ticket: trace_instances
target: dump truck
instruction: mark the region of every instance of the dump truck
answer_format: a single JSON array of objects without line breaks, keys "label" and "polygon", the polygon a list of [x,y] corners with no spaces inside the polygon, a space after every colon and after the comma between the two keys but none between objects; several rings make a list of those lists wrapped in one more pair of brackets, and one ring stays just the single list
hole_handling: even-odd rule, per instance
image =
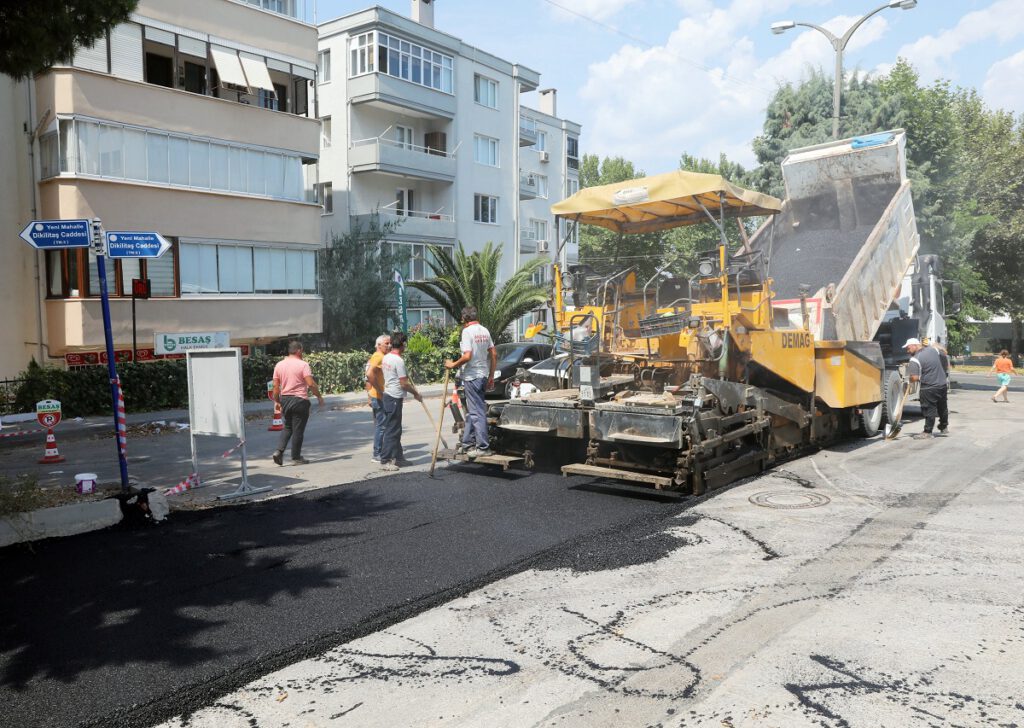
[{"label": "dump truck", "polygon": [[[906,165],[906,134],[898,129],[792,150],[781,163],[786,195],[780,214],[766,221],[753,237],[752,245],[766,254],[776,297],[772,304],[779,315],[799,324],[802,292],[810,311],[809,329],[818,339],[873,340],[879,342],[887,368],[883,378],[883,403],[870,416],[883,424],[898,403],[909,356],[901,347],[911,336],[945,348],[948,342],[944,288],[938,255],[919,255],[920,242]],[[959,284],[950,283],[950,312],[960,310]]]},{"label": "dump truck", "polygon": [[[683,284],[660,279],[654,294],[629,270],[608,278],[596,300],[565,305],[557,275],[555,343],[565,354],[557,388],[509,402],[495,412],[492,445],[504,466],[519,461],[529,468],[536,454],[546,448],[562,457],[562,473],[595,476],[698,494],[760,470],[780,459],[849,435],[877,433],[885,410],[886,377],[895,367],[908,317],[897,304],[907,273],[914,270],[919,244],[905,168],[905,135],[900,130],[793,151],[783,163],[787,202],[733,185],[722,177],[681,171],[584,190],[553,207],[555,214],[575,224],[595,224],[622,234],[655,232],[683,225],[712,224],[718,229],[719,245],[700,259],[697,274]],[[751,240],[731,251],[726,234],[727,219],[766,217]]]}]

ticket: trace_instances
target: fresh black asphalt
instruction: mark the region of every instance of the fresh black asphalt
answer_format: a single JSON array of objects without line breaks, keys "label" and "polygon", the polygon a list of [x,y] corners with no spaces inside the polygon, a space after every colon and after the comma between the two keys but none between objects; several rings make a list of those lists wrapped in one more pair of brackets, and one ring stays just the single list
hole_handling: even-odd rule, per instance
[{"label": "fresh black asphalt", "polygon": [[[114,529],[0,550],[0,725],[4,728],[69,728],[73,726],[146,726],[212,703],[216,697],[259,676],[445,602],[493,580],[533,565],[576,568],[616,530],[660,522],[681,508],[656,498],[591,487],[550,474],[512,474],[466,466],[440,471],[437,480],[418,472],[351,484],[282,499],[174,515],[167,523],[139,531]],[[648,541],[655,551],[668,546]]]}]

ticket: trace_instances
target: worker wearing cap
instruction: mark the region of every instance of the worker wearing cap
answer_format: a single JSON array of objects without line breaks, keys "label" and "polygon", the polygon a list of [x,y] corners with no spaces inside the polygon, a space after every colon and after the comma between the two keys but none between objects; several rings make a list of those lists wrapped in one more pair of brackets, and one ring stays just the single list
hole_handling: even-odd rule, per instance
[{"label": "worker wearing cap", "polygon": [[908,366],[909,381],[920,383],[919,397],[923,415],[925,419],[924,431],[913,436],[916,439],[932,438],[936,417],[938,417],[938,435],[946,435],[948,427],[947,387],[949,362],[945,353],[934,347],[926,346],[917,338],[911,338],[903,346],[912,356]]},{"label": "worker wearing cap", "polygon": [[486,414],[487,408],[484,397],[486,391],[493,388],[496,363],[496,351],[490,332],[477,321],[477,308],[468,305],[462,311],[463,330],[460,343],[461,357],[456,360],[445,360],[445,367],[451,369],[463,366],[462,378],[467,407],[466,419],[462,441],[462,448],[470,459],[490,455]]}]

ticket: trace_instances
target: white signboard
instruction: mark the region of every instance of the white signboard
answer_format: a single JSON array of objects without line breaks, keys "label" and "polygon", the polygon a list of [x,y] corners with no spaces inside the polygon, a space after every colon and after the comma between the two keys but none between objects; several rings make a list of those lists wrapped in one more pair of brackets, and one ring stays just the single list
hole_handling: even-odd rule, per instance
[{"label": "white signboard", "polygon": [[187,370],[190,417],[190,427],[193,435],[206,435],[244,438],[244,419],[242,413],[243,392],[240,349],[235,348],[187,352]]},{"label": "white signboard", "polygon": [[230,344],[230,332],[224,331],[216,332],[190,332],[156,333],[154,337],[155,341],[155,354],[160,355],[176,354],[194,351],[229,348]]}]

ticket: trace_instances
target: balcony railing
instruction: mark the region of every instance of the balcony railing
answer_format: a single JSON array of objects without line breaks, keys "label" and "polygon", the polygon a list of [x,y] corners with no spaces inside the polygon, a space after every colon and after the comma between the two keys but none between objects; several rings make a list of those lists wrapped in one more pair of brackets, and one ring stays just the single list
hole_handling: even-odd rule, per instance
[{"label": "balcony railing", "polygon": [[527,117],[521,117],[519,124],[519,146],[532,146],[537,142],[538,136],[537,124],[535,120]]},{"label": "balcony railing", "polygon": [[352,141],[349,162],[354,172],[382,172],[420,178],[424,180],[450,182],[454,180],[456,171],[455,156],[458,150],[458,146],[450,152],[438,148],[405,143],[381,137]]},{"label": "balcony railing", "polygon": [[519,185],[520,193],[520,199],[533,199],[539,196],[539,184],[536,175],[522,172],[520,172],[520,181]]},{"label": "balcony railing", "polygon": [[364,226],[369,224],[370,219],[374,216],[378,216],[380,223],[395,223],[397,226],[394,232],[396,236],[437,239],[455,239],[455,227],[454,216],[440,211],[404,210],[395,209],[396,202],[390,205],[373,212],[353,214],[354,221]]}]

